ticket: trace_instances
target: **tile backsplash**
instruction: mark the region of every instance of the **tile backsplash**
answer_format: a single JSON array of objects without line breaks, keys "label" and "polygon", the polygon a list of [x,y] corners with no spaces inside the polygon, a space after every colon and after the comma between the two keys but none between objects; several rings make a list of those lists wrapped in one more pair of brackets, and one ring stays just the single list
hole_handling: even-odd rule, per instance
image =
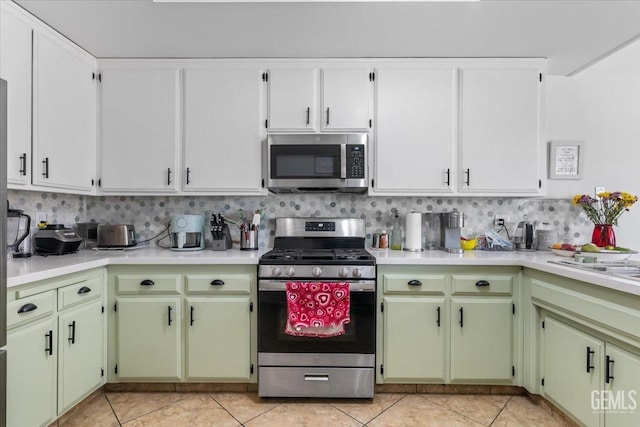
[{"label": "tile backsplash", "polygon": [[[368,237],[373,233],[391,229],[393,221],[392,207],[398,209],[403,226],[404,216],[413,209],[417,212],[449,212],[455,210],[466,213],[464,236],[481,235],[485,229],[493,226],[494,215],[498,214],[508,216],[507,227],[512,235],[518,222],[524,219],[550,223],[556,231],[560,242],[581,243],[589,241],[593,227],[582,211],[572,206],[570,200],[507,198],[381,197],[340,194],[313,194],[254,196],[89,196],[9,190],[8,197],[11,207],[24,210],[35,221],[36,212],[46,212],[48,222],[72,226],[77,222],[96,221],[100,223],[133,223],[140,240],[151,238],[164,230],[172,214],[204,214],[207,220],[212,212],[220,212],[232,219],[238,219],[239,209],[249,213],[264,208],[265,216],[259,236],[259,247],[272,247],[276,218],[285,216],[344,217],[365,218]],[[232,225],[232,234],[237,240],[239,233]]]}]

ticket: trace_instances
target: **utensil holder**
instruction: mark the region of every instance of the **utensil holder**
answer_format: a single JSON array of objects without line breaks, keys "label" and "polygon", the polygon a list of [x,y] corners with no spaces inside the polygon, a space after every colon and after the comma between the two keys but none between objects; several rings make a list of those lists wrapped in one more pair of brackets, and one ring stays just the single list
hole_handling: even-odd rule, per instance
[{"label": "utensil holder", "polygon": [[248,230],[241,230],[240,235],[241,250],[258,250],[258,229],[251,230],[247,229]]}]

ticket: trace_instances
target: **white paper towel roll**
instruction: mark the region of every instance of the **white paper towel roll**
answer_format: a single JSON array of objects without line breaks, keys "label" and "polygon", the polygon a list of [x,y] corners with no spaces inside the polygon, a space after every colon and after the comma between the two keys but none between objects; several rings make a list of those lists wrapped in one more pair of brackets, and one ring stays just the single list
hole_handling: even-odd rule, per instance
[{"label": "white paper towel roll", "polygon": [[411,251],[415,251],[422,250],[422,213],[408,213],[406,217],[405,238],[405,249]]}]

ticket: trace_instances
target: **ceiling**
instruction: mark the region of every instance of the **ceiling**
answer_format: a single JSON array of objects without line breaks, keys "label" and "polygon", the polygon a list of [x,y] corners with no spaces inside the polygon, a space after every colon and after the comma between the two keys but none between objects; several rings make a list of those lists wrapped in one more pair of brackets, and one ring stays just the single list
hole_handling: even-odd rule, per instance
[{"label": "ceiling", "polygon": [[157,3],[152,0],[15,0],[18,4],[72,40],[98,58],[117,57],[174,58],[226,58],[249,57],[263,58],[368,57],[547,57],[550,74],[571,75],[640,37],[640,0],[483,0],[479,2],[427,3],[406,2],[372,3]]}]

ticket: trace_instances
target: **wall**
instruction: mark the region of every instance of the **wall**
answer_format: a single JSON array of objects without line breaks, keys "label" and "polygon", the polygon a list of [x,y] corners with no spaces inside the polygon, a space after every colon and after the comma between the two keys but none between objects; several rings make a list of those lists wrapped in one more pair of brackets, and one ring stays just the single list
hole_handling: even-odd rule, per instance
[{"label": "wall", "polygon": [[[550,76],[548,80],[547,109],[547,140],[584,140],[584,171],[582,180],[549,180],[548,185],[548,198],[569,198],[576,194],[593,194],[594,186],[602,186],[611,191],[626,191],[640,196],[640,181],[637,170],[640,157],[640,41],[637,41],[572,77],[562,77]],[[623,214],[616,229],[618,245],[640,249],[640,204],[636,204],[631,211]]]},{"label": "wall", "polygon": [[[204,214],[207,219],[212,212],[220,212],[231,218],[237,218],[239,208],[250,212],[264,208],[266,220],[262,225],[259,238],[261,247],[271,247],[273,243],[274,218],[286,216],[316,216],[358,217],[366,220],[366,229],[369,235],[384,230],[390,231],[393,221],[392,206],[399,210],[403,226],[405,216],[412,208],[419,212],[444,212],[456,210],[467,213],[467,217],[463,234],[467,237],[482,234],[487,227],[492,227],[495,213],[509,216],[508,228],[512,235],[518,222],[525,217],[530,220],[549,222],[557,232],[559,241],[581,243],[590,240],[591,224],[566,200],[519,199],[511,198],[437,198],[415,197],[371,197],[355,195],[272,195],[264,197],[145,196],[95,197],[9,190],[9,200],[12,207],[24,210],[33,217],[36,211],[47,212],[49,222],[62,223],[68,226],[93,219],[101,223],[133,223],[141,239],[150,238],[163,230],[172,214]],[[237,230],[233,230],[234,238],[238,238]]]}]

